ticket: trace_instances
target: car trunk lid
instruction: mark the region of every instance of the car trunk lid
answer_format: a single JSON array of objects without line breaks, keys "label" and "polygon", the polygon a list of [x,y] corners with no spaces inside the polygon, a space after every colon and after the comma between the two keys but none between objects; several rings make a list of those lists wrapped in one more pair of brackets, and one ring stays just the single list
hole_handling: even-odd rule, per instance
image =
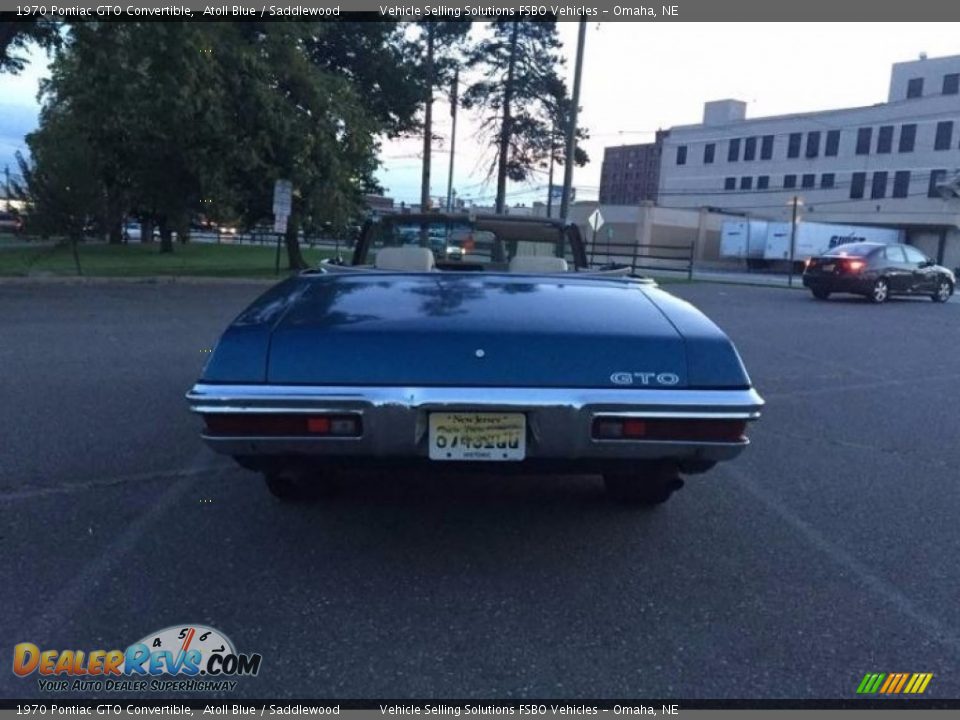
[{"label": "car trunk lid", "polygon": [[276,326],[272,334],[267,376],[271,383],[339,385],[574,387],[614,387],[682,388],[688,385],[685,341],[675,327],[636,284],[582,279],[574,275],[559,277],[457,273],[409,274],[362,274],[319,277]]}]

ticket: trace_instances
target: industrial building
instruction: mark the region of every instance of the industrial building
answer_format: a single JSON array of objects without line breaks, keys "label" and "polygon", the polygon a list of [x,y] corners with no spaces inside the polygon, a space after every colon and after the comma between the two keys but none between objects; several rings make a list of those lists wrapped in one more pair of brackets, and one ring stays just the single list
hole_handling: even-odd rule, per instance
[{"label": "industrial building", "polygon": [[908,241],[950,268],[960,265],[960,56],[921,59],[893,64],[887,101],[869,106],[747,119],[745,102],[731,99],[705,103],[702,123],[671,128],[662,138],[657,204],[669,208],[699,208],[779,221],[791,220],[795,198],[800,221],[884,226],[901,230]]}]

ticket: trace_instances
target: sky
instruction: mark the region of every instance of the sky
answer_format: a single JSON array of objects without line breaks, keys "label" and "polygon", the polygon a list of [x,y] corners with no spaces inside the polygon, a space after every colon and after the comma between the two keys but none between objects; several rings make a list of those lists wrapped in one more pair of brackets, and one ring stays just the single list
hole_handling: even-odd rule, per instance
[{"label": "sky", "polygon": [[[866,105],[886,101],[891,63],[916,59],[922,51],[933,57],[960,54],[960,23],[686,23],[610,22],[588,24],[585,46],[580,121],[591,137],[584,146],[592,161],[573,173],[578,200],[596,198],[604,146],[652,141],[656,129],[700,122],[704,101],[733,97],[747,102],[747,117],[754,117]],[[7,163],[15,173],[14,150],[24,149],[23,135],[36,127],[38,107],[36,99],[38,81],[46,74],[47,58],[37,51],[29,68],[19,76],[0,75],[0,168]],[[481,205],[491,205],[496,186],[486,178],[490,154],[476,134],[476,120],[462,109],[458,117],[454,185],[459,196]],[[381,155],[384,165],[377,175],[388,196],[407,203],[420,201],[421,138],[384,142]],[[433,113],[436,121],[431,194],[445,197],[448,177],[450,118],[447,100],[439,96]],[[527,183],[508,186],[508,205],[527,204],[546,198],[546,174]],[[572,88],[578,23],[561,21],[558,27],[568,61],[564,69]]]}]

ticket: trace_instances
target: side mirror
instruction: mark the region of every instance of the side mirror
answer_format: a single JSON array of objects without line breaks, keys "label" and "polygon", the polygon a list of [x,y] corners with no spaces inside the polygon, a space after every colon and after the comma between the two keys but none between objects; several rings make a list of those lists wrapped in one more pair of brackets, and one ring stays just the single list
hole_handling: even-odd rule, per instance
[{"label": "side mirror", "polygon": [[937,263],[931,259],[926,259],[920,263],[920,267],[923,268],[934,266]]}]

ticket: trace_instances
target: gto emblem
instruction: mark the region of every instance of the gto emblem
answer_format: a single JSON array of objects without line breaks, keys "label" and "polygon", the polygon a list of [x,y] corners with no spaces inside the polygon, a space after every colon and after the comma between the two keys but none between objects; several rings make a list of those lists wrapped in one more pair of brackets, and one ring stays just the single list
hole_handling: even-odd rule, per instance
[{"label": "gto emblem", "polygon": [[673,373],[665,372],[660,373],[650,372],[615,372],[610,377],[611,382],[618,385],[632,385],[634,384],[649,385],[654,383],[660,385],[677,385],[680,381],[679,376]]}]

